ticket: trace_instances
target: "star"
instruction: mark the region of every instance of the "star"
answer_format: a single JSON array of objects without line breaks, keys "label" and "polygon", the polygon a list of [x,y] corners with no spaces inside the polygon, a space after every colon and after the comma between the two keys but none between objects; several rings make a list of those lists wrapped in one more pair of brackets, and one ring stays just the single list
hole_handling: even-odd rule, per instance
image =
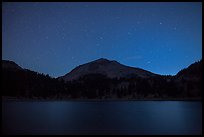
[{"label": "star", "polygon": [[46,36],[45,39],[49,39],[49,36]]},{"label": "star", "polygon": [[162,25],[164,23],[161,22],[158,24]]},{"label": "star", "polygon": [[40,23],[38,26],[39,30],[41,27]]},{"label": "star", "polygon": [[90,6],[87,4],[85,4],[84,7],[88,8]]},{"label": "star", "polygon": [[81,31],[86,32],[87,32],[87,29],[84,29]]},{"label": "star", "polygon": [[119,18],[121,17],[116,17],[117,20],[121,19]]},{"label": "star", "polygon": [[128,35],[131,35],[133,33],[129,32],[128,31]]},{"label": "star", "polygon": [[15,9],[11,9],[11,12],[15,12]]},{"label": "star", "polygon": [[93,25],[95,25],[95,22],[93,21],[90,23]]}]

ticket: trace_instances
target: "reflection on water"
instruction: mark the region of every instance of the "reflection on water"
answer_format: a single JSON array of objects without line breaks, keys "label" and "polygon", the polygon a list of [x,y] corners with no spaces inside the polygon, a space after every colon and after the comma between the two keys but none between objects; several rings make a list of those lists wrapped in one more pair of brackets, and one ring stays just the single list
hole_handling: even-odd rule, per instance
[{"label": "reflection on water", "polygon": [[3,134],[202,134],[202,102],[171,101],[113,101],[91,102],[75,102],[51,101],[49,102],[2,102],[2,126]]}]

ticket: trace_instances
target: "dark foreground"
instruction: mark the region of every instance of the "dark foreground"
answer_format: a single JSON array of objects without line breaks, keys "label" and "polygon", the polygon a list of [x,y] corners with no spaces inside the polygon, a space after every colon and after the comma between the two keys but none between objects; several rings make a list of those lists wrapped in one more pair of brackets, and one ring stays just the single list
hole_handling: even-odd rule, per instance
[{"label": "dark foreground", "polygon": [[78,134],[130,134],[143,135],[147,134],[153,135],[157,134],[186,135],[202,135],[202,103],[199,101],[132,101],[99,101],[79,101],[81,102],[73,101],[2,101],[2,134],[53,134],[57,135]]}]

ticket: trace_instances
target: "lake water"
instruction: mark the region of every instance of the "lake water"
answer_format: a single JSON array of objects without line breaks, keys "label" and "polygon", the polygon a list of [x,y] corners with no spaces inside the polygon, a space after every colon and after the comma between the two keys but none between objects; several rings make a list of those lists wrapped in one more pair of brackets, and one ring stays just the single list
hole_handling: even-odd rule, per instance
[{"label": "lake water", "polygon": [[57,101],[37,102],[36,101],[30,102],[17,102],[13,101],[11,102],[2,102],[2,134],[7,134],[76,134],[145,134],[202,134],[202,102],[172,101],[116,101],[86,102]]}]

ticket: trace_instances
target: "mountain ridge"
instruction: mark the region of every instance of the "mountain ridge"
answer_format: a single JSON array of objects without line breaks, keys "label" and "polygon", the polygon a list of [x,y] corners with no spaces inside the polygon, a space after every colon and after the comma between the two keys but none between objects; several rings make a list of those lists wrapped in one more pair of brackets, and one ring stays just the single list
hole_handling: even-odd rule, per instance
[{"label": "mountain ridge", "polygon": [[[25,69],[19,69],[17,64],[12,62],[8,62],[14,66],[14,68],[7,67],[6,68],[4,64],[3,73],[3,96],[23,97],[30,98],[35,98],[70,99],[140,99],[166,99],[170,98],[177,99],[191,99],[196,98],[201,99],[202,87],[202,74],[201,76],[202,68],[202,60],[197,63],[194,63],[188,67],[178,72],[176,76],[168,76],[156,75],[152,77],[145,77],[147,78],[137,76],[116,78],[110,78],[103,74],[97,73],[93,73],[87,74],[74,81],[69,81],[65,82],[60,80],[57,78],[52,78],[48,75],[43,74]],[[98,63],[92,69],[96,68],[98,64],[103,65],[109,65],[110,62],[102,59],[95,62],[92,64]],[[112,63],[118,64],[117,62],[112,61]]]}]

